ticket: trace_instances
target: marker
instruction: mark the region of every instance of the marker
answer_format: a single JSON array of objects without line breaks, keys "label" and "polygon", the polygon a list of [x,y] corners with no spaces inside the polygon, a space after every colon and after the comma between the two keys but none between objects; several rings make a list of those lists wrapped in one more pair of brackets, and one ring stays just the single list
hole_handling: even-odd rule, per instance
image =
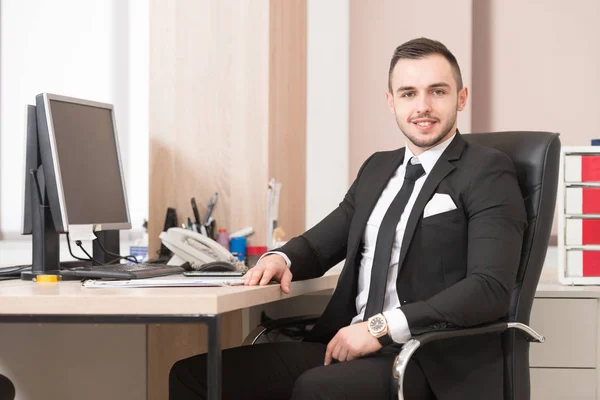
[{"label": "marker", "polygon": [[196,201],[194,197],[192,197],[191,200],[191,205],[192,207],[195,220],[195,230],[196,232],[200,232],[200,228],[201,224],[200,220],[201,218],[198,210]]}]

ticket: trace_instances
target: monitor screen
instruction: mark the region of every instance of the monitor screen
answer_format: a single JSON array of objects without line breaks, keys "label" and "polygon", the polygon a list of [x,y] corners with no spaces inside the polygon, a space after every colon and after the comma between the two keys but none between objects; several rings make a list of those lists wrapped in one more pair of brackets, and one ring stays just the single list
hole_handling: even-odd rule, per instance
[{"label": "monitor screen", "polygon": [[73,225],[100,225],[101,229],[126,229],[131,227],[116,131],[112,105],[45,94],[46,119],[51,147],[61,211],[64,226]]}]

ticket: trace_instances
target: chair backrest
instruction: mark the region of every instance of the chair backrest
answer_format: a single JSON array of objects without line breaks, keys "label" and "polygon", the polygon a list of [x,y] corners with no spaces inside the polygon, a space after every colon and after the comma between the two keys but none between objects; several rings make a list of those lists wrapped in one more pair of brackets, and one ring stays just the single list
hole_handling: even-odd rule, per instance
[{"label": "chair backrest", "polygon": [[[532,305],[548,247],[552,226],[556,200],[560,159],[560,141],[557,133],[520,131],[522,132],[503,132],[468,134],[463,136],[466,141],[501,151],[508,155],[513,161],[526,208],[528,223],[524,236],[521,257],[516,281],[512,294],[508,317],[509,321],[529,324]],[[530,386],[529,375],[529,342],[517,332],[510,331],[504,334],[503,341],[505,356],[505,399],[529,399]]]}]

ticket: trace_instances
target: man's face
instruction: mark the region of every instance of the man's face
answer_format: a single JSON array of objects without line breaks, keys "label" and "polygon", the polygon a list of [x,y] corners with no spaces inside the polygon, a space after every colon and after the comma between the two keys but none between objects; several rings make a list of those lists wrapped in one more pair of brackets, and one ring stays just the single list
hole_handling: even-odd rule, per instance
[{"label": "man's face", "polygon": [[392,73],[391,86],[394,93],[385,93],[391,111],[395,116],[398,126],[408,140],[408,146],[416,156],[453,135],[456,129],[456,120],[457,112],[464,109],[468,95],[468,89],[464,88],[457,92],[457,85],[453,75],[450,63],[443,56],[435,54],[421,59],[399,59]]}]

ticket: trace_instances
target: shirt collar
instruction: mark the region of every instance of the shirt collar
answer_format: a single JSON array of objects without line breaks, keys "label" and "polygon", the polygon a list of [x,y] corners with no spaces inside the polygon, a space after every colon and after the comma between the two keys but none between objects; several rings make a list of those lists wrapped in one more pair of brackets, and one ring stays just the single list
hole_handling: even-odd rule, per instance
[{"label": "shirt collar", "polygon": [[[455,137],[457,133],[454,133],[449,139],[429,149],[417,157],[424,169],[426,174],[429,174],[437,162],[440,157]],[[407,145],[405,148],[405,155],[403,163],[405,167],[408,162],[414,155]]]}]

